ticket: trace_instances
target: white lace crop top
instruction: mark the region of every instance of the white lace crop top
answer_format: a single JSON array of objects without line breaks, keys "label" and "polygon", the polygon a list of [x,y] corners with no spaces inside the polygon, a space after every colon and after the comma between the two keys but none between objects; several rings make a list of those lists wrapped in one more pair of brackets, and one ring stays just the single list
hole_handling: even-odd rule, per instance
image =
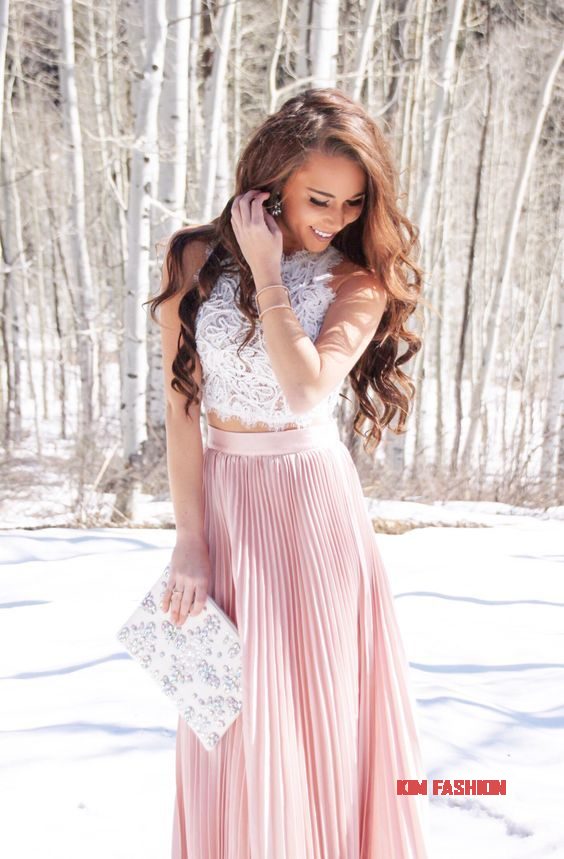
[{"label": "white lace crop top", "polygon": [[[265,345],[261,321],[257,320],[255,334],[237,356],[237,350],[247,334],[250,324],[236,306],[235,292],[240,276],[222,273],[214,285],[210,295],[199,307],[195,321],[195,338],[202,371],[202,400],[206,412],[213,411],[222,420],[236,419],[246,426],[264,424],[273,430],[283,430],[292,425],[303,427],[325,418],[332,419],[339,397],[340,385],[312,410],[302,414],[292,413],[282,390],[274,374]],[[313,343],[318,337],[328,308],[336,296],[336,292],[328,285],[332,277],[331,268],[344,257],[335,247],[329,245],[324,251],[317,253],[301,250],[281,257],[282,282],[289,288],[289,299],[297,319]]]}]

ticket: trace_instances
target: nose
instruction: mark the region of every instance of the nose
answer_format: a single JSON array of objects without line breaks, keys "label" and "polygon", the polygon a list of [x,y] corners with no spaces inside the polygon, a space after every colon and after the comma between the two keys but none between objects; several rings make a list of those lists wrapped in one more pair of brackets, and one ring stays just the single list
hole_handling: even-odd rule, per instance
[{"label": "nose", "polygon": [[347,222],[346,214],[342,210],[340,213],[336,213],[331,225],[323,228],[326,232],[330,232],[334,233],[338,232],[343,229]]}]

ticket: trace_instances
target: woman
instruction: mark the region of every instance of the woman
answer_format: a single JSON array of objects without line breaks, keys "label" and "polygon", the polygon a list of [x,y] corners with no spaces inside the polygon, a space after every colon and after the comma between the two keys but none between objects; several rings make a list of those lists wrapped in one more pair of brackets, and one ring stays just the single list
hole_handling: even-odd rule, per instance
[{"label": "woman", "polygon": [[[236,195],[212,224],[179,231],[169,240],[161,292],[151,303],[152,317],[160,304],[166,394],[167,461],[177,532],[163,608],[178,626],[201,611],[209,593],[237,625],[242,643],[243,711],[210,753],[179,716],[177,733],[177,776],[172,855],[176,859],[421,859],[426,856],[421,799],[397,794],[397,779],[424,778],[408,682],[408,670],[389,587],[353,461],[339,437],[334,412],[342,382],[348,375],[358,401],[355,431],[367,422],[366,446],[379,444],[382,430],[399,411],[398,432],[402,432],[414,387],[400,367],[421,347],[419,338],[403,326],[419,302],[421,272],[409,256],[417,241],[415,229],[396,207],[395,169],[385,140],[363,108],[336,89],[311,89],[289,100],[259,127],[244,150],[236,170]],[[207,442],[205,450],[200,430],[200,388],[207,414]],[[407,342],[408,349],[398,358],[399,340]],[[383,406],[378,412],[369,388]]]}]

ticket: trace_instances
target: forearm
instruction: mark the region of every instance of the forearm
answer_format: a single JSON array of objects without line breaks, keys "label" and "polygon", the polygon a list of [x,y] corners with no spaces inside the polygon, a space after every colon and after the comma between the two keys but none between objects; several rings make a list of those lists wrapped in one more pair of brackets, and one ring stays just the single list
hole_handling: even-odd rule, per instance
[{"label": "forearm", "polygon": [[[276,308],[265,314],[262,319],[264,340],[274,374],[291,408],[297,411],[302,408],[304,391],[320,374],[320,358],[315,346],[304,330],[290,306],[288,309]],[[258,297],[257,302],[260,312],[279,304],[290,305],[289,296],[284,288],[266,290]],[[254,278],[257,292],[264,286],[282,282],[280,270]]]},{"label": "forearm", "polygon": [[167,407],[165,420],[166,432],[166,447],[168,478],[176,526],[177,540],[198,542],[205,540],[204,517],[203,464],[203,444],[199,420],[190,420],[178,409]]}]

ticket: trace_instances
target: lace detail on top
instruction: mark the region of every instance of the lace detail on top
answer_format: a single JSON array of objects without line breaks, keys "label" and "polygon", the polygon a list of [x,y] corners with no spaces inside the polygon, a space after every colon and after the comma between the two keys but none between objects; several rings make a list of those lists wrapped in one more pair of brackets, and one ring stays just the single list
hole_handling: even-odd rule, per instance
[{"label": "lace detail on top", "polygon": [[[239,274],[222,273],[216,282],[208,299],[199,307],[195,322],[195,337],[202,370],[202,397],[206,412],[213,410],[223,420],[236,419],[248,427],[262,422],[270,428],[282,430],[294,424],[300,427],[309,425],[321,418],[332,419],[339,397],[340,385],[313,409],[306,413],[297,415],[291,412],[289,405],[272,369],[264,339],[262,323],[257,320],[255,333],[238,357],[237,351],[251,325],[237,307],[235,295],[239,282]],[[344,257],[335,247],[329,245],[322,253],[315,253],[304,250],[282,255],[281,264],[282,282],[288,287],[290,303],[299,322],[313,343],[319,335],[327,309],[337,295],[328,284],[332,277],[330,269]]]}]

